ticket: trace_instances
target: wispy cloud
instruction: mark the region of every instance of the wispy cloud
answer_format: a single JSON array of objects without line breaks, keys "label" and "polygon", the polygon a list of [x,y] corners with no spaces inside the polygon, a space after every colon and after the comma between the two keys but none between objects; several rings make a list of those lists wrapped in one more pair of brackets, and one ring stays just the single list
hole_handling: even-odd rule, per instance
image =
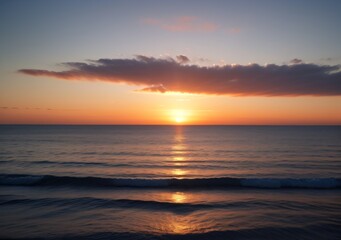
[{"label": "wispy cloud", "polygon": [[139,55],[132,59],[102,59],[85,62],[79,62],[65,63],[68,69],[64,71],[52,71],[40,69],[22,69],[18,71],[27,75],[52,77],[67,80],[75,80],[104,81],[116,83],[125,83],[131,85],[143,86],[143,91],[156,92],[178,92],[200,94],[233,95],[236,96],[302,96],[306,95],[319,96],[326,96],[341,95],[341,69],[340,65],[325,65],[309,64],[299,61],[300,64],[279,65],[273,64],[269,64],[264,66],[256,64],[244,65],[231,65],[206,67],[190,64],[188,57],[181,55],[175,59],[171,58],[156,58]]},{"label": "wispy cloud", "polygon": [[142,23],[146,24],[147,25],[154,26],[162,29],[165,30],[173,32],[213,32],[217,30],[218,29],[218,25],[212,22],[202,20],[197,17],[193,16],[182,16],[180,17],[174,18],[169,20],[152,18],[148,18],[142,19]]}]

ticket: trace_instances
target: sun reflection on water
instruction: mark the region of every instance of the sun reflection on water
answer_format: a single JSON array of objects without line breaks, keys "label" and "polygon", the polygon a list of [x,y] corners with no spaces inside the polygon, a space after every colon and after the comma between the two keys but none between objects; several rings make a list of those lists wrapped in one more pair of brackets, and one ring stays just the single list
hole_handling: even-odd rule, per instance
[{"label": "sun reflection on water", "polygon": [[183,127],[179,126],[175,128],[174,143],[172,146],[172,156],[173,164],[175,168],[171,170],[170,175],[176,178],[183,178],[189,172],[178,167],[186,166],[186,155],[186,151],[187,147],[185,143],[185,137],[183,133]]},{"label": "sun reflection on water", "polygon": [[176,161],[183,161],[186,159],[182,156],[173,156],[173,160]]},{"label": "sun reflection on water", "polygon": [[202,201],[202,195],[197,195],[197,193],[190,192],[184,191],[167,191],[160,193],[162,201],[169,202],[174,204],[183,205],[183,209],[179,208],[173,212],[164,212],[157,216],[159,217],[152,222],[152,228],[157,232],[161,234],[175,234],[180,235],[192,233],[201,233],[205,232],[210,231],[215,228],[214,215],[209,214],[209,216],[207,211],[186,211],[186,203],[193,203]]},{"label": "sun reflection on water", "polygon": [[176,168],[178,169],[173,169],[172,171],[172,175],[177,178],[182,178],[187,172],[187,171],[180,169]]},{"label": "sun reflection on water", "polygon": [[177,192],[173,193],[171,197],[172,197],[172,201],[175,203],[184,203],[187,199],[187,195],[183,192]]},{"label": "sun reflection on water", "polygon": [[164,218],[164,222],[160,224],[162,224],[159,228],[163,233],[180,234],[184,234],[200,232],[204,232],[204,227],[200,221],[196,221],[195,217],[198,217],[196,216],[190,216],[192,215],[183,216],[169,215]]},{"label": "sun reflection on water", "polygon": [[185,144],[181,141],[176,141],[174,145],[172,147],[172,154],[179,156],[180,154],[180,156],[186,154],[186,148]]}]

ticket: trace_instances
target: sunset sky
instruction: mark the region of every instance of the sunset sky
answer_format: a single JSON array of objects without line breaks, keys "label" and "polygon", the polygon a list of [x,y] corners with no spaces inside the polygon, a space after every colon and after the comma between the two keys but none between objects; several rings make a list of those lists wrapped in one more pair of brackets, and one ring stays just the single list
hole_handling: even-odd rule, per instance
[{"label": "sunset sky", "polygon": [[299,124],[341,124],[341,1],[318,0],[272,1],[174,1],[83,1],[32,1],[2,0],[0,6],[0,124],[234,124],[238,125]]}]

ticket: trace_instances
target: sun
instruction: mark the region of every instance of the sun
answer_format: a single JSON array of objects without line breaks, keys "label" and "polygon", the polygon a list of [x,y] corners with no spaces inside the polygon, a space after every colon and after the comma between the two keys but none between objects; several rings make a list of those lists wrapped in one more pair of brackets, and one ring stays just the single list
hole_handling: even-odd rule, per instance
[{"label": "sun", "polygon": [[184,118],[182,117],[175,117],[175,121],[176,123],[180,123],[184,122]]},{"label": "sun", "polygon": [[178,124],[180,124],[186,122],[187,122],[188,118],[188,112],[184,110],[180,110],[176,109],[177,110],[172,110],[171,113],[171,117],[174,122]]}]

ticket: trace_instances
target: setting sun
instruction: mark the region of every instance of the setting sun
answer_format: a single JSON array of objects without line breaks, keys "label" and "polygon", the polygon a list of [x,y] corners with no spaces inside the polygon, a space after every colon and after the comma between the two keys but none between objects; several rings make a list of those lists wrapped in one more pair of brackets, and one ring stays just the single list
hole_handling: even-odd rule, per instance
[{"label": "setting sun", "polygon": [[182,117],[176,117],[175,120],[177,123],[180,123],[184,121],[184,118]]},{"label": "setting sun", "polygon": [[171,117],[173,121],[174,121],[178,124],[183,123],[188,121],[188,115],[189,115],[187,111],[183,110],[173,110],[171,113]]}]

